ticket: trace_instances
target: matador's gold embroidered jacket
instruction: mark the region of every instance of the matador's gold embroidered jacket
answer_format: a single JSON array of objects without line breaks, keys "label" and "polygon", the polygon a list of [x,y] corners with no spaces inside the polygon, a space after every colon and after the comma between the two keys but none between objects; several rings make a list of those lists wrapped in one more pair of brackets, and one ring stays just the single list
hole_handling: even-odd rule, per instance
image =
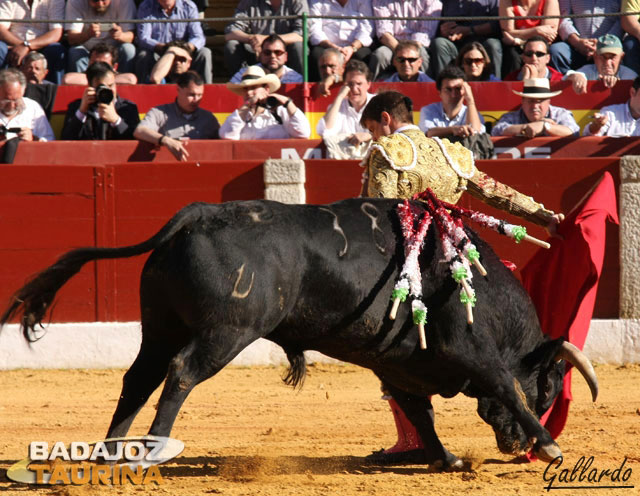
[{"label": "matador's gold embroidered jacket", "polygon": [[461,145],[450,143],[447,139],[427,138],[421,130],[415,126],[408,126],[399,132],[381,138],[373,144],[368,155],[362,164],[367,168],[368,182],[368,197],[408,198],[429,188],[433,190],[437,197],[450,203],[456,203],[466,189],[472,195],[491,205],[537,224],[545,226],[549,223],[554,213],[546,209],[543,205],[484,174],[475,167],[472,153]]}]

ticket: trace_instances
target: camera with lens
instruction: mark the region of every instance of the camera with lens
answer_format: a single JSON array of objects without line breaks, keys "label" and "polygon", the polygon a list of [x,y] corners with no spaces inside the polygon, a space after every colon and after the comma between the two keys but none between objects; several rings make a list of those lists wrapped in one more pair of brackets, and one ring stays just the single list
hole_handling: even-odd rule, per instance
[{"label": "camera with lens", "polygon": [[7,127],[2,124],[0,124],[0,139],[5,139],[7,134],[9,133],[13,133],[17,134],[20,133],[21,129],[20,127]]},{"label": "camera with lens", "polygon": [[275,97],[273,96],[269,96],[263,101],[258,103],[258,105],[263,107],[267,109],[268,110],[272,110],[283,104]]},{"label": "camera with lens", "polygon": [[101,84],[96,87],[96,103],[110,104],[114,98],[114,94],[112,90],[107,86],[103,84]]}]

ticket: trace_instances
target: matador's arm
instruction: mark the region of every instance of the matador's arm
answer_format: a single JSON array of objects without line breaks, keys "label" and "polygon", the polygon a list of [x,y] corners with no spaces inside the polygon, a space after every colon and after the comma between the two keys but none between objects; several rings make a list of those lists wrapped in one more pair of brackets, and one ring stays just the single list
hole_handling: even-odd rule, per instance
[{"label": "matador's arm", "polygon": [[532,197],[525,195],[506,185],[501,183],[484,173],[476,169],[475,174],[467,181],[467,190],[471,195],[492,206],[515,215],[533,223],[546,227],[554,220],[554,212],[544,208],[542,204],[535,202]]}]

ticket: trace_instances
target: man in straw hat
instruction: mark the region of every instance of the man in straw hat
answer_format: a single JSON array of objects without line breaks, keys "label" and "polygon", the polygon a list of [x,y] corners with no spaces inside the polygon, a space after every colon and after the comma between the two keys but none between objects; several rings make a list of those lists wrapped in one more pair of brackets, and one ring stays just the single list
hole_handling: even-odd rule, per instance
[{"label": "man in straw hat", "polygon": [[579,127],[570,111],[560,107],[553,106],[549,103],[551,98],[560,94],[562,90],[550,91],[549,78],[534,78],[524,80],[524,87],[522,92],[513,90],[515,94],[522,96],[522,104],[520,109],[503,115],[493,127],[492,136],[521,136],[529,138],[540,136],[579,136]]},{"label": "man in straw hat", "polygon": [[[488,204],[545,227],[552,233],[565,216],[545,209],[543,205],[488,176],[476,168],[471,152],[458,143],[454,144],[445,139],[428,138],[417,126],[413,125],[411,99],[394,91],[385,91],[373,97],[363,111],[361,123],[372,135],[375,140],[367,157],[363,162],[365,169],[362,195],[372,197],[409,198],[430,188],[439,199],[456,204],[465,191]],[[426,459],[422,441],[416,430],[395,401],[387,396],[396,424],[398,440],[394,447],[371,454],[366,458],[371,462],[380,464],[421,463]],[[428,414],[433,416],[431,405],[427,398]]]},{"label": "man in straw hat", "polygon": [[243,104],[228,117],[220,129],[220,137],[224,139],[246,140],[257,139],[273,139],[306,138],[310,137],[310,125],[304,113],[296,107],[291,98],[275,93],[280,87],[280,79],[274,74],[266,74],[260,66],[250,66],[244,74],[240,83],[227,83],[227,87],[233,92],[243,97]]}]

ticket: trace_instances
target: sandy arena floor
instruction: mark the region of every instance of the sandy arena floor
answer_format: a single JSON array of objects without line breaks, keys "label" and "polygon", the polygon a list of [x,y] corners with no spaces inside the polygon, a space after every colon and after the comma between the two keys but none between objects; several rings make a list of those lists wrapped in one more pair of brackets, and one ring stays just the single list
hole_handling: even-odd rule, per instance
[{"label": "sandy arena floor", "polygon": [[[199,495],[203,494],[280,496],[335,495],[538,495],[545,494],[609,496],[640,495],[640,365],[596,366],[602,392],[595,406],[590,402],[587,387],[579,376],[574,378],[574,401],[567,426],[558,441],[566,459],[562,468],[572,468],[581,457],[594,456],[592,468],[615,470],[626,460],[624,470],[631,469],[629,480],[614,485],[636,486],[631,489],[595,489],[592,482],[555,485],[581,485],[585,488],[545,492],[544,463],[517,463],[497,450],[492,430],[475,414],[475,400],[460,396],[450,399],[435,398],[438,433],[449,450],[471,463],[470,471],[459,473],[432,473],[424,466],[370,467],[362,459],[372,451],[394,444],[395,430],[387,403],[380,400],[379,384],[371,372],[353,366],[311,365],[306,384],[298,393],[279,382],[284,368],[228,368],[214,378],[197,387],[184,404],[171,435],[187,445],[181,456],[160,467],[164,484],[151,486],[72,486],[34,487],[9,481],[4,473],[13,464],[26,456],[30,441],[95,441],[104,437],[120,391],[122,370],[35,371],[31,370],[3,371],[0,404],[0,492],[9,495],[39,494],[46,495],[142,494]],[[158,391],[135,421],[130,435],[145,435],[151,423]],[[599,485],[612,485],[606,477]]]}]

